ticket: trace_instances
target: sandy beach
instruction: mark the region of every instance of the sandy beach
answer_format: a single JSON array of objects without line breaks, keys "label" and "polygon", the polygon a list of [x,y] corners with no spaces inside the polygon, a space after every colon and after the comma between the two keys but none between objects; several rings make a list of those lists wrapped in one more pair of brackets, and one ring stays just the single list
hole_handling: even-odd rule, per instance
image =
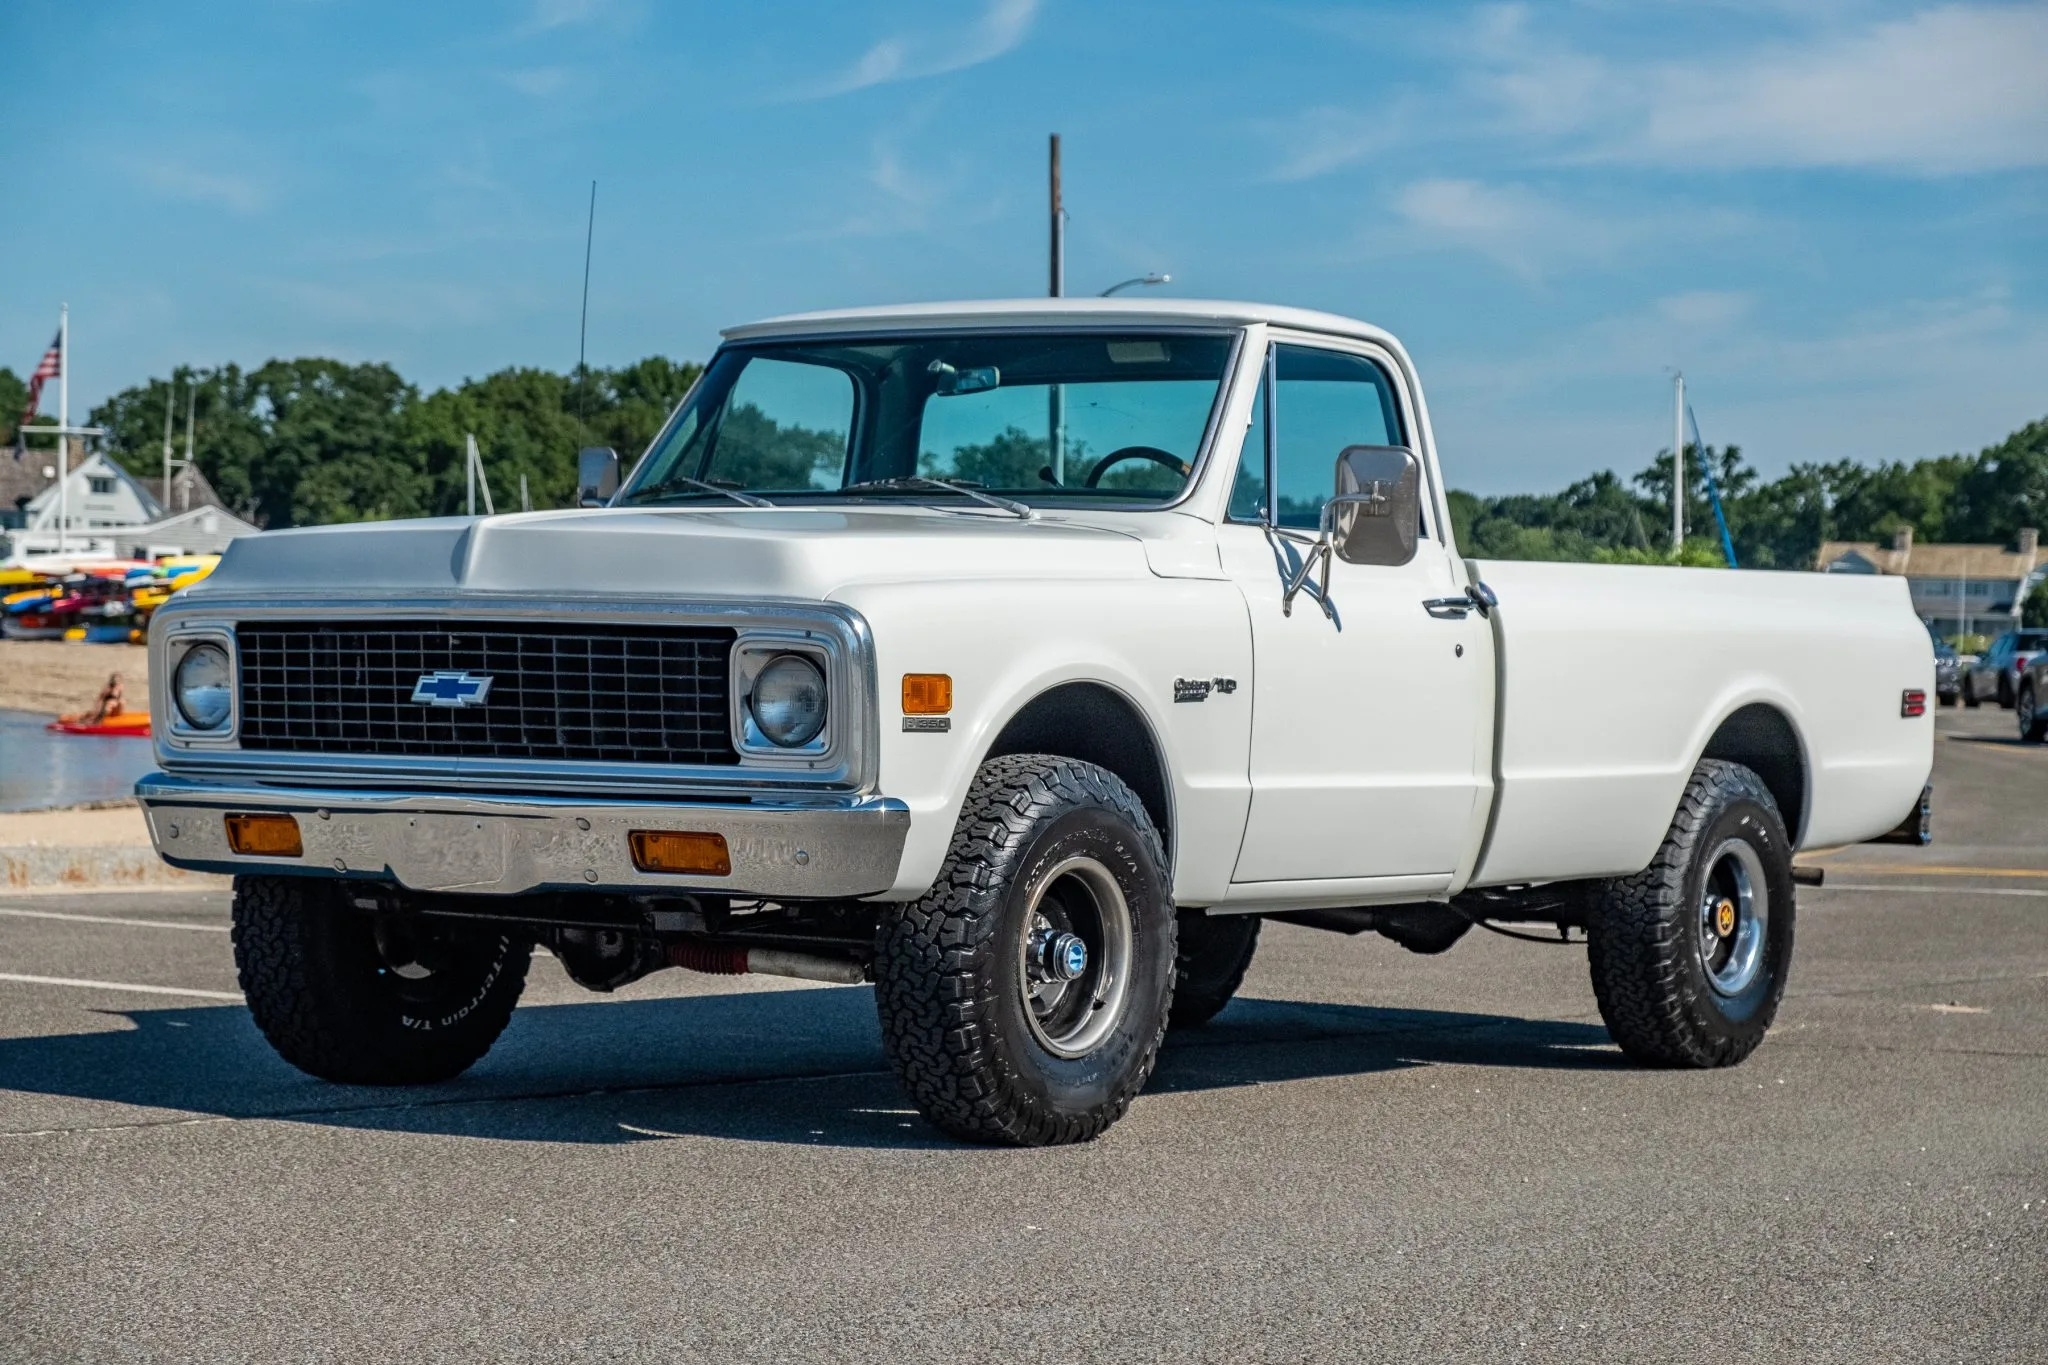
[{"label": "sandy beach", "polygon": [[148,655],[145,647],[130,645],[87,644],[81,642],[0,640],[0,710],[18,710],[52,715],[90,708],[111,673],[121,674],[128,707],[138,710],[148,709]]}]

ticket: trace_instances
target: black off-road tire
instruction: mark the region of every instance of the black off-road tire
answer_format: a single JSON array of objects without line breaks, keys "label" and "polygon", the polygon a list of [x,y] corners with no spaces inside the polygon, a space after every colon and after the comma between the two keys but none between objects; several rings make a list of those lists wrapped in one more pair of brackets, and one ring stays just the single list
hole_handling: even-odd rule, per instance
[{"label": "black off-road tire", "polygon": [[1178,949],[1175,965],[1175,982],[1169,1019],[1171,1029],[1189,1029],[1205,1025],[1235,996],[1254,957],[1262,921],[1258,915],[1239,914],[1211,916],[1200,910],[1187,910],[1178,915]]},{"label": "black off-road tire", "polygon": [[1961,686],[1961,698],[1965,707],[1973,709],[1981,706],[1981,699],[1977,696],[1972,680],[1966,677]]},{"label": "black off-road tire", "polygon": [[[886,915],[878,926],[874,967],[877,1004],[885,1050],[905,1090],[930,1123],[961,1140],[1019,1146],[1078,1142],[1096,1138],[1118,1120],[1149,1079],[1164,1032],[1174,984],[1176,922],[1163,844],[1141,802],[1125,783],[1101,767],[1061,757],[1029,754],[998,757],[982,765],[970,788],[943,868],[930,893]],[[1083,1056],[1065,1058],[1046,1048],[1034,1031],[1019,983],[1033,880],[1075,856],[1097,859],[1112,875],[1130,910],[1131,946],[1128,986],[1112,1032]]]},{"label": "black off-road tire", "polygon": [[2048,712],[2040,708],[2038,694],[2031,679],[2021,686],[2017,700],[2016,713],[2019,737],[2024,743],[2040,743],[2048,738]]},{"label": "black off-road tire", "polygon": [[[1753,770],[1727,761],[1701,760],[1688,783],[1671,827],[1650,866],[1636,875],[1605,881],[1589,899],[1588,951],[1592,982],[1607,1030],[1628,1057],[1643,1065],[1687,1068],[1724,1067],[1741,1062],[1763,1039],[1782,999],[1792,954],[1795,907],[1791,842],[1774,798]],[[1698,920],[1712,853],[1731,837],[1749,843],[1761,865],[1769,907],[1760,968],[1747,990],[1724,997],[1710,985],[1699,942]]]},{"label": "black off-road tire", "polygon": [[[523,989],[532,949],[532,940],[511,929],[454,920],[418,926],[420,955],[400,962],[403,968],[431,955],[438,967],[415,980],[393,971],[375,917],[346,903],[340,881],[306,877],[237,877],[233,907],[233,946],[240,983],[258,1028],[286,1061],[315,1076],[342,1084],[430,1084],[454,1078],[482,1057],[504,1029]],[[416,926],[382,930],[387,945]]]}]

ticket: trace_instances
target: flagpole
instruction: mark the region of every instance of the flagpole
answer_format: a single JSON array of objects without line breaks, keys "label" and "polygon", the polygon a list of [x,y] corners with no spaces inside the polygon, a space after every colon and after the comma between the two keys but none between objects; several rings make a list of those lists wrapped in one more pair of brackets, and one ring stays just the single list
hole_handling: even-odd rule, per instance
[{"label": "flagpole", "polygon": [[60,311],[59,354],[60,407],[59,420],[59,509],[58,554],[65,554],[68,548],[68,449],[69,433],[68,410],[68,303],[64,303]]}]

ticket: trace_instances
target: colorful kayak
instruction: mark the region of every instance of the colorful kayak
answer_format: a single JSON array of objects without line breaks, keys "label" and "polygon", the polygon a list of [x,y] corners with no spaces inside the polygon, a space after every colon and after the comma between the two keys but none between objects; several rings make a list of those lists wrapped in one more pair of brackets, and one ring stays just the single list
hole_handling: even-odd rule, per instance
[{"label": "colorful kayak", "polygon": [[145,712],[125,712],[96,722],[77,722],[55,721],[46,727],[49,731],[67,734],[150,737],[150,715]]}]

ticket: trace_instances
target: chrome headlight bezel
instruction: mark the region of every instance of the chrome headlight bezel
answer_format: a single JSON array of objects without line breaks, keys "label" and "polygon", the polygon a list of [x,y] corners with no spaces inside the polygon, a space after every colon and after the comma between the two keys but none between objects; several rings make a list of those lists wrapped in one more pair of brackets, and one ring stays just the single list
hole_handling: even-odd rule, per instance
[{"label": "chrome headlight bezel", "polygon": [[[153,709],[165,716],[167,735],[181,746],[232,747],[239,743],[240,711],[239,658],[231,628],[221,625],[195,625],[177,627],[165,640],[161,666],[161,702]],[[191,721],[179,697],[179,676],[187,658],[202,648],[218,651],[226,662],[228,708],[222,724],[205,729]]]},{"label": "chrome headlight bezel", "polygon": [[[731,695],[732,741],[744,765],[771,763],[812,769],[830,765],[838,757],[840,741],[840,701],[845,692],[835,669],[836,652],[810,633],[752,631],[743,633],[735,642],[732,658]],[[778,661],[793,655],[816,669],[825,690],[825,717],[817,733],[800,745],[779,745],[764,732],[755,717],[752,701],[755,684],[761,674]]]}]

